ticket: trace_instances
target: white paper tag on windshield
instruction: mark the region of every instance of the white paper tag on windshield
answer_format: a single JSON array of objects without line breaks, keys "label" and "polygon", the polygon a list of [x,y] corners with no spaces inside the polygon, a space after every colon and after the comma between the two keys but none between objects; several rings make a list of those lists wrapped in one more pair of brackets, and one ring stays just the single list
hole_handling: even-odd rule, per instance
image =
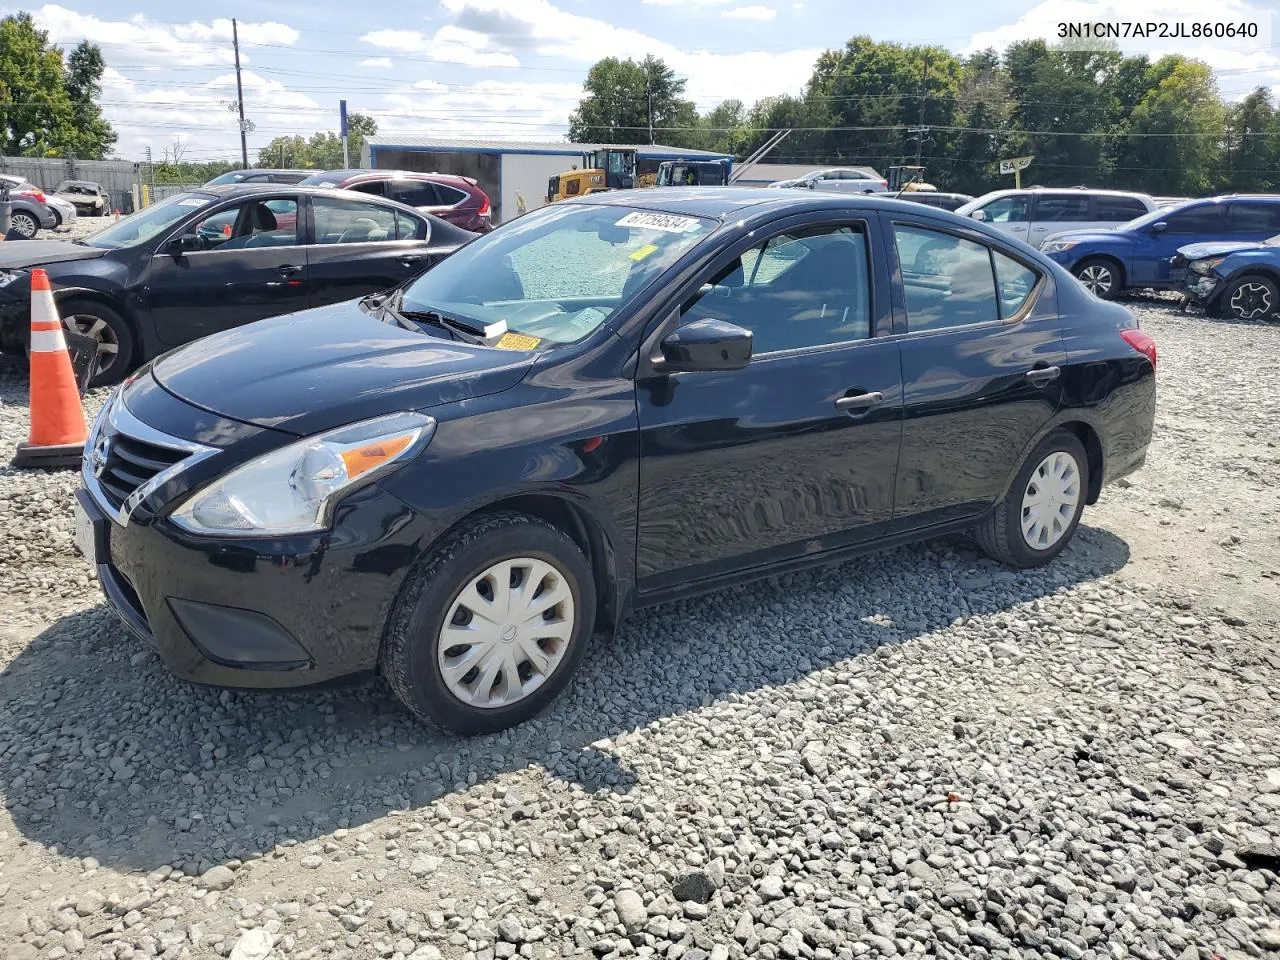
[{"label": "white paper tag on windshield", "polygon": [[699,224],[698,218],[651,212],[632,212],[616,222],[616,226],[632,227],[657,230],[662,232],[679,233],[686,233],[697,228]]},{"label": "white paper tag on windshield", "polygon": [[195,198],[187,198],[180,201],[177,205],[187,207],[198,207],[204,205],[211,201],[206,199],[197,197]]}]

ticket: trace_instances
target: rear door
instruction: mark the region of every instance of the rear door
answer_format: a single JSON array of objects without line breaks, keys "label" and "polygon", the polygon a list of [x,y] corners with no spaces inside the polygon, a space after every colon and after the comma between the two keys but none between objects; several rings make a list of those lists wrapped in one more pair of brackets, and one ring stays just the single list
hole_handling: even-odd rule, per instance
[{"label": "rear door", "polygon": [[995,503],[1029,444],[1036,439],[1061,404],[1062,372],[1067,360],[1054,295],[1044,295],[1051,282],[1037,266],[997,247],[975,231],[955,230],[937,221],[895,214],[884,218],[889,225],[889,244],[900,266],[901,288],[895,291],[904,394],[903,438],[896,487],[893,533],[976,517]]},{"label": "rear door", "polygon": [[437,213],[448,207],[441,200],[437,185],[430,181],[423,180],[401,179],[387,183],[387,196],[391,199],[430,213]]},{"label": "rear door", "polygon": [[219,209],[184,228],[180,234],[196,247],[179,255],[159,251],[153,255],[141,283],[143,301],[150,312],[160,340],[168,345],[175,345],[256,320],[303,309],[308,305],[308,278],[306,248],[299,241],[298,197],[254,197]]},{"label": "rear door", "polygon": [[312,197],[312,240],[307,249],[311,307],[320,306],[352,299],[391,287],[430,266],[427,250],[429,227],[427,219],[389,205],[332,196],[316,195]]},{"label": "rear door", "polygon": [[1280,202],[1270,202],[1263,200],[1247,200],[1239,199],[1231,201],[1227,204],[1226,224],[1226,234],[1232,241],[1261,241],[1280,234]]},{"label": "rear door", "polygon": [[1139,198],[1120,195],[1098,194],[1093,196],[1093,220],[1096,227],[1102,229],[1112,229],[1144,215],[1149,212],[1147,205]]},{"label": "rear door", "polygon": [[1031,223],[1029,243],[1038,249],[1051,234],[1094,227],[1091,219],[1091,196],[1083,191],[1037,192],[1032,197]]}]

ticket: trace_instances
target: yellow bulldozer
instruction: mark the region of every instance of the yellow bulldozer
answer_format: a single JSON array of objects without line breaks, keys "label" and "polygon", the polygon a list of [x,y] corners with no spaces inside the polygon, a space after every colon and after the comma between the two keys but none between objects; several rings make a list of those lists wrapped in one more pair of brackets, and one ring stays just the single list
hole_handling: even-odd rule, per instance
[{"label": "yellow bulldozer", "polygon": [[549,178],[546,200],[550,203],[577,196],[617,189],[633,189],[636,185],[636,153],[635,149],[613,148],[602,148],[582,154],[582,169],[576,168]]}]

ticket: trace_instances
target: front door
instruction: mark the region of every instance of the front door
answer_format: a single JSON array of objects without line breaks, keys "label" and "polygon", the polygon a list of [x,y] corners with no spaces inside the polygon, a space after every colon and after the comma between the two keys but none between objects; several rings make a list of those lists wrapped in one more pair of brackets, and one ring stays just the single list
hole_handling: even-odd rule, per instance
[{"label": "front door", "polygon": [[895,500],[894,532],[925,527],[978,515],[996,502],[1022,452],[1041,433],[1060,405],[1067,358],[1054,296],[1039,296],[1051,281],[1034,265],[989,246],[980,235],[953,233],[921,219],[894,215],[892,244],[902,265],[902,309],[898,325],[904,387],[904,424]]},{"label": "front door", "polygon": [[1009,194],[994,199],[981,208],[985,217],[984,221],[998,230],[1025,242],[1029,242],[1030,197],[1026,194]]},{"label": "front door", "polygon": [[643,593],[670,588],[737,570],[824,551],[878,535],[889,522],[901,424],[901,384],[896,343],[873,335],[888,332],[887,273],[867,220],[852,220],[776,233],[722,258],[658,336],[684,323],[709,317],[724,320],[753,331],[753,359],[742,370],[640,376],[636,384],[641,446],[637,559],[638,589]]},{"label": "front door", "polygon": [[181,254],[158,251],[152,259],[143,282],[143,295],[161,341],[168,345],[178,345],[234,326],[306,308],[308,301],[306,249],[299,241],[298,198],[249,199],[217,210],[183,231],[186,248]]},{"label": "front door", "polygon": [[1035,194],[1032,208],[1029,243],[1038,249],[1050,235],[1067,231],[1088,229],[1094,226],[1089,195],[1083,191],[1065,192]]},{"label": "front door", "polygon": [[1174,210],[1161,220],[1155,222],[1166,225],[1161,229],[1156,229],[1154,224],[1141,228],[1135,243],[1135,251],[1130,267],[1129,286],[1167,286],[1171,281],[1172,260],[1179,248],[1194,243],[1223,239],[1226,226],[1226,207],[1221,203],[1208,202]]},{"label": "front door", "polygon": [[428,230],[426,219],[385,204],[318,195],[312,198],[314,221],[314,242],[307,250],[311,290],[310,303],[313,307],[346,301],[387,289],[424,270],[430,265],[425,240]]}]

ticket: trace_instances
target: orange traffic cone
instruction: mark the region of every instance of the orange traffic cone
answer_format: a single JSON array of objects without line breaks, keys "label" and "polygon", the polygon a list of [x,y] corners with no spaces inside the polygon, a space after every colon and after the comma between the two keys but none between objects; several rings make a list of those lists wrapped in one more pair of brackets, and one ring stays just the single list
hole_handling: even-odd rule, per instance
[{"label": "orange traffic cone", "polygon": [[30,429],[28,442],[19,444],[12,466],[60,467],[78,466],[81,462],[87,429],[76,379],[46,271],[38,268],[31,272],[31,329],[29,401]]}]

